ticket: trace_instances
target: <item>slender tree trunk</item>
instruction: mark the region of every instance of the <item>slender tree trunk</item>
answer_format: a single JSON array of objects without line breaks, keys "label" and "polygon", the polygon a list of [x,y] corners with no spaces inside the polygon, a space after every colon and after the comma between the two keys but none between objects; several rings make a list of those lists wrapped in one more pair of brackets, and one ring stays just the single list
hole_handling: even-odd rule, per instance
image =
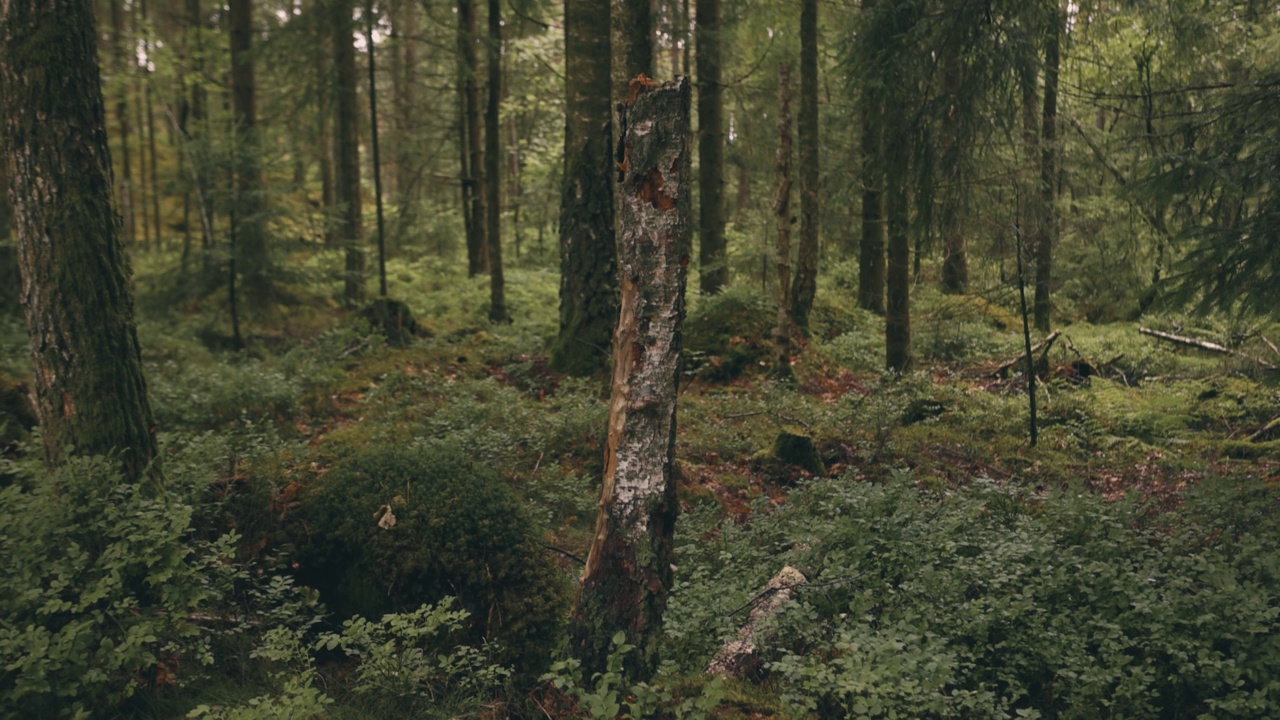
[{"label": "slender tree trunk", "polygon": [[[909,368],[911,346],[910,323],[910,256],[908,179],[907,166],[910,159],[909,142],[906,128],[886,129],[886,202],[888,229],[886,286],[886,368],[901,373]],[[901,116],[900,108],[894,115]]]},{"label": "slender tree trunk", "polygon": [[699,256],[701,293],[712,294],[720,292],[729,282],[726,240],[724,235],[725,217],[723,190],[724,160],[721,12],[721,0],[696,0],[696,26],[699,131],[698,135],[700,215],[699,229],[700,239]]},{"label": "slender tree trunk", "polygon": [[479,68],[475,47],[478,39],[474,0],[457,0],[459,29],[458,40],[458,56],[463,105],[463,120],[468,156],[466,165],[469,175],[463,182],[470,185],[470,234],[467,240],[469,276],[489,272],[489,247],[486,205],[488,194],[483,170],[480,99],[478,76]]},{"label": "slender tree trunk", "polygon": [[357,115],[357,76],[352,28],[352,11],[351,0],[328,0],[330,4],[332,41],[335,65],[335,128],[336,132],[335,195],[340,215],[337,230],[339,241],[346,251],[344,297],[347,305],[360,305],[365,299],[365,256],[362,239],[362,222]]},{"label": "slender tree trunk", "polygon": [[252,0],[229,0],[230,47],[231,55],[232,109],[235,123],[234,178],[236,199],[234,231],[236,236],[236,259],[246,292],[255,304],[266,300],[270,284],[269,261],[263,212],[263,183],[256,123],[256,86],[252,42]]},{"label": "slender tree trunk", "polygon": [[[150,250],[151,246],[150,217],[147,204],[147,163],[146,138],[143,105],[143,89],[140,75],[141,69],[135,63],[134,70],[134,97],[136,101],[133,106],[137,140],[137,157],[138,161],[137,180],[132,198],[135,204],[135,212],[140,213],[142,224],[142,249]],[[132,25],[138,26],[136,13],[133,14]]]},{"label": "slender tree trunk", "polygon": [[[162,233],[160,202],[160,184],[158,172],[154,110],[152,101],[151,72],[149,68],[143,66],[142,73],[144,89],[144,101],[151,184],[150,198],[152,215],[157,247],[160,248]],[[152,51],[147,5],[145,0],[139,4],[145,32],[143,39],[145,54],[150,58]]]},{"label": "slender tree trunk", "polygon": [[559,333],[550,350],[552,367],[574,375],[591,375],[607,365],[609,340],[618,316],[613,180],[616,173],[611,146],[610,67],[598,59],[611,56],[610,6],[597,0],[567,0],[565,6],[566,99],[563,179],[559,226],[560,256]]},{"label": "slender tree trunk", "polygon": [[510,322],[505,300],[505,285],[502,261],[501,232],[501,199],[500,104],[502,96],[502,81],[501,58],[503,43],[501,19],[501,0],[488,0],[488,42],[487,47],[488,91],[485,115],[485,172],[487,195],[486,203],[490,284],[490,298],[489,319],[493,322]]},{"label": "slender tree trunk", "polygon": [[385,226],[384,218],[381,157],[379,143],[379,117],[377,108],[376,57],[373,29],[375,20],[372,0],[368,1],[364,9],[366,24],[366,45],[368,57],[368,83],[370,122],[370,134],[375,196],[377,239],[379,290],[379,297],[387,297]]},{"label": "slender tree trunk", "polygon": [[800,63],[800,106],[798,129],[800,172],[800,236],[792,295],[792,317],[797,328],[806,335],[809,328],[809,316],[816,292],[817,265],[819,250],[819,126],[817,49],[818,43],[818,0],[803,0],[801,6],[800,37],[801,44]]},{"label": "slender tree trunk", "polygon": [[[861,127],[861,232],[859,250],[859,272],[858,303],[860,307],[878,313],[885,313],[886,258],[885,251],[885,236],[886,232],[884,194],[886,172],[885,145],[885,89],[880,86],[879,81],[867,78],[862,85]],[[880,33],[869,32],[860,49],[868,66],[873,68],[877,63],[878,45],[886,42]],[[862,14],[870,19],[877,11],[877,0],[862,0]]]},{"label": "slender tree trunk", "polygon": [[132,63],[129,59],[125,38],[124,15],[120,0],[110,0],[109,5],[111,24],[111,43],[113,51],[113,71],[115,75],[118,94],[116,104],[116,118],[119,129],[121,172],[118,183],[120,208],[123,218],[124,243],[130,247],[136,242],[135,221],[132,209],[132,182],[130,140],[130,126],[128,113],[127,92],[128,85],[126,76]]},{"label": "slender tree trunk", "polygon": [[322,21],[317,24],[315,42],[315,76],[317,103],[317,157],[321,179],[321,206],[324,217],[324,243],[326,247],[337,247],[341,245],[339,231],[337,189],[334,164],[336,148],[332,131],[332,126],[335,115],[335,86],[332,79],[334,54],[331,47],[333,38],[331,13],[325,4],[335,0],[317,0],[316,11]]},{"label": "slender tree trunk", "polygon": [[790,67],[784,63],[779,67],[778,113],[778,142],[775,158],[775,182],[773,190],[772,207],[776,221],[777,238],[775,261],[778,282],[776,323],[774,331],[775,352],[774,377],[790,380],[793,376],[791,366],[791,337],[793,329],[791,275],[791,233],[792,215],[791,204],[792,136]]},{"label": "slender tree trunk", "polygon": [[[611,7],[612,56],[611,65],[613,102],[615,106],[626,99],[631,79],[642,73],[652,77],[654,73],[653,28],[650,0],[609,0]],[[620,128],[614,127],[615,143]]]},{"label": "slender tree trunk", "polygon": [[858,299],[859,307],[881,314],[885,312],[884,302],[886,273],[884,205],[883,192],[884,180],[882,104],[879,94],[864,88],[861,137],[862,163],[861,227]]},{"label": "slender tree trunk", "polygon": [[130,268],[120,237],[121,224],[112,200],[112,174],[97,54],[92,3],[88,0],[6,0],[0,7],[0,160],[4,164],[16,220],[23,301],[34,373],[33,394],[47,463],[57,464],[71,451],[84,455],[117,453],[126,481],[140,481],[157,455],[154,423],[147,397],[129,287]]},{"label": "slender tree trunk", "polygon": [[966,243],[960,215],[961,201],[964,194],[962,166],[962,121],[958,99],[962,91],[964,64],[959,48],[948,48],[944,55],[942,71],[943,97],[951,98],[942,125],[942,136],[940,149],[943,181],[940,226],[943,248],[942,291],[951,294],[964,294],[968,288],[969,276]]},{"label": "slender tree trunk", "polygon": [[691,66],[691,56],[692,40],[690,31],[692,15],[690,5],[690,0],[681,0],[681,6],[682,10],[681,15],[682,25],[680,37],[682,41],[683,49],[681,61],[681,68],[680,75],[689,76]]},{"label": "slender tree trunk", "polygon": [[678,508],[674,462],[676,411],[681,362],[681,341],[686,273],[690,251],[690,89],[687,79],[658,86],[638,86],[639,97],[623,111],[622,179],[619,184],[621,222],[618,249],[621,273],[621,308],[614,344],[614,369],[605,468],[595,534],[570,622],[570,646],[588,674],[604,671],[613,636],[621,630],[637,650],[626,657],[623,673],[635,679],[646,679],[657,669],[662,641],[662,619],[672,581],[673,532]]},{"label": "slender tree trunk", "polygon": [[396,200],[402,214],[419,198],[417,190],[417,171],[414,165],[415,159],[416,128],[415,115],[418,102],[417,95],[417,63],[418,23],[417,2],[413,0],[403,0],[398,4],[399,14],[395,19],[397,27],[399,66],[395,84],[396,148]]},{"label": "slender tree trunk", "polygon": [[1050,299],[1051,285],[1052,253],[1055,242],[1057,223],[1056,203],[1057,165],[1056,159],[1057,143],[1057,103],[1060,63],[1060,50],[1063,27],[1062,12],[1054,13],[1046,38],[1044,95],[1043,100],[1039,191],[1041,208],[1039,229],[1035,251],[1035,287],[1034,306],[1035,328],[1043,333],[1050,330],[1051,303]]}]

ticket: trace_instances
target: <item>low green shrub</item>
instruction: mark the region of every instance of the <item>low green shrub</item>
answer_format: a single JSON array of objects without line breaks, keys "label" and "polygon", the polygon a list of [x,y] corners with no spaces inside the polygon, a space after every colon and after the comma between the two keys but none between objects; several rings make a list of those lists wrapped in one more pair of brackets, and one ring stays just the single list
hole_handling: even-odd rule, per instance
[{"label": "low green shrub", "polygon": [[5,568],[4,590],[0,592],[0,718],[85,718],[110,716],[141,687],[152,682],[178,659],[198,663],[208,657],[196,641],[197,628],[186,619],[213,593],[208,583],[212,567],[228,554],[229,540],[212,545],[193,542],[188,529],[193,510],[173,495],[147,495],[138,485],[123,483],[111,460],[74,458],[53,473],[30,476],[0,491],[0,566]]},{"label": "low green shrub", "polygon": [[325,475],[302,497],[301,513],[310,543],[301,552],[302,575],[341,617],[381,617],[384,613],[407,610],[454,595],[470,615],[469,636],[474,642],[494,642],[499,646],[495,659],[523,670],[536,670],[549,658],[564,611],[565,589],[558,570],[542,546],[540,537],[517,497],[490,467],[481,465],[452,444],[367,449],[350,456]]},{"label": "low green shrub", "polygon": [[770,336],[774,326],[775,314],[772,303],[761,297],[759,291],[744,284],[732,286],[713,296],[695,296],[682,331],[687,369],[706,379],[720,381],[735,378],[751,367],[767,359],[771,351]]},{"label": "low green shrub", "polygon": [[[695,616],[750,601],[770,573],[789,563],[805,572],[813,588],[802,591],[780,618],[775,641],[764,657],[785,700],[799,715],[946,718],[1055,717],[1059,718],[1280,717],[1280,651],[1280,566],[1275,549],[1280,533],[1280,494],[1271,486],[1235,479],[1207,482],[1176,513],[1156,514],[1132,502],[1109,503],[1079,490],[1037,493],[984,480],[960,492],[934,486],[919,488],[908,473],[898,473],[885,484],[816,481],[803,485],[774,513],[756,517],[748,531],[724,525],[719,539],[682,544],[668,626],[683,634],[698,632]],[[733,632],[720,621],[706,624],[713,632]],[[715,635],[694,645],[715,647]]]}]

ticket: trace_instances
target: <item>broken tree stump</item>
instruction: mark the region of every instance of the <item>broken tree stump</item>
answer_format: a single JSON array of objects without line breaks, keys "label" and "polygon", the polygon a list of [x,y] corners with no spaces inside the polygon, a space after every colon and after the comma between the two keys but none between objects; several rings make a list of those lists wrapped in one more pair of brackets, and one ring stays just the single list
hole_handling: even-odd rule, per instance
[{"label": "broken tree stump", "polygon": [[662,635],[662,620],[672,580],[673,530],[678,508],[674,467],[677,395],[681,364],[681,332],[691,232],[690,84],[687,78],[657,85],[642,74],[632,81],[628,102],[619,105],[621,127],[618,157],[618,278],[620,289],[620,314],[614,335],[612,388],[603,481],[595,532],[570,621],[570,648],[588,675],[605,670],[614,635],[622,630],[636,651],[627,655],[623,671],[631,678],[646,678],[656,670]]}]

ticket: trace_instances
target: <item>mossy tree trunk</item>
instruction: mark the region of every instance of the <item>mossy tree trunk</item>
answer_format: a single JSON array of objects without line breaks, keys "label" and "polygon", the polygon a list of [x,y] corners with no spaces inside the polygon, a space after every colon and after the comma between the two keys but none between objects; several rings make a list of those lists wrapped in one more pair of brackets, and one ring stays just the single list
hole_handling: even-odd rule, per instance
[{"label": "mossy tree trunk", "polygon": [[344,298],[346,303],[353,306],[361,304],[366,296],[362,219],[357,104],[357,76],[353,33],[351,0],[327,0],[330,4],[330,24],[335,70],[335,198],[339,214],[336,233],[340,244],[345,248],[345,267]]},{"label": "mossy tree trunk", "polygon": [[818,0],[803,0],[801,7],[800,30],[800,104],[798,119],[800,201],[800,232],[791,302],[791,315],[798,330],[807,334],[809,326],[809,317],[816,293],[817,268],[819,249],[819,128],[817,47],[818,43]]},{"label": "mossy tree trunk", "polygon": [[618,312],[613,182],[614,168],[611,149],[610,69],[598,59],[611,56],[609,5],[594,0],[566,0],[565,8],[566,74],[564,170],[560,212],[560,312],[559,333],[551,349],[551,365],[558,370],[577,375],[590,375],[607,365],[609,343]]},{"label": "mossy tree trunk", "polygon": [[720,292],[729,282],[727,255],[723,182],[724,168],[724,124],[723,111],[721,0],[697,0],[695,34],[697,48],[696,63],[698,89],[699,219],[699,245],[700,289],[703,293],[712,294]]},{"label": "mossy tree trunk", "polygon": [[691,94],[687,79],[660,85],[633,85],[638,96],[619,116],[623,118],[618,257],[620,270],[621,309],[614,341],[614,369],[604,476],[596,529],[570,625],[570,648],[589,674],[604,670],[613,635],[621,630],[638,650],[627,657],[626,674],[643,679],[656,671],[662,638],[662,620],[672,579],[673,532],[678,508],[674,467],[676,415],[686,274],[690,253],[691,162],[689,152]]},{"label": "mossy tree trunk", "polygon": [[489,319],[493,322],[509,322],[509,318],[505,300],[505,284],[503,272],[501,241],[501,190],[500,173],[501,163],[500,140],[501,136],[500,117],[500,106],[502,94],[502,78],[501,59],[503,42],[500,0],[488,0],[488,33],[487,56],[488,85],[487,102],[485,113],[485,159],[486,223],[490,280],[490,298]]},{"label": "mossy tree trunk", "polygon": [[775,156],[775,182],[773,190],[772,207],[775,216],[777,235],[775,259],[778,283],[776,324],[774,329],[775,357],[773,375],[781,379],[791,379],[793,375],[791,368],[792,301],[791,286],[791,250],[792,135],[790,67],[784,63],[779,67],[778,112],[778,143]]},{"label": "mossy tree trunk", "polygon": [[130,270],[121,240],[121,223],[112,198],[112,174],[96,45],[93,7],[90,0],[7,0],[0,6],[0,147],[16,222],[23,302],[34,370],[34,394],[47,462],[56,464],[72,449],[79,454],[119,453],[126,480],[139,481],[157,454],[154,424],[147,396],[128,285]]}]

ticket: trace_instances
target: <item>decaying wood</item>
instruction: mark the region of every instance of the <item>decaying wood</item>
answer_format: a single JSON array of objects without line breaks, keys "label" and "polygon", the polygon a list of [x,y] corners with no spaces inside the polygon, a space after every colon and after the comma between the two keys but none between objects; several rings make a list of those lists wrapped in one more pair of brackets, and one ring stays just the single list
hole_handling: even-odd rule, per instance
[{"label": "decaying wood", "polygon": [[763,631],[762,624],[775,616],[790,599],[795,589],[807,583],[805,576],[793,567],[787,565],[773,577],[762,592],[749,603],[752,608],[747,621],[739,631],[736,639],[725,644],[706,667],[706,672],[712,675],[739,676],[752,665]]},{"label": "decaying wood", "polygon": [[673,463],[685,285],[690,253],[692,172],[689,150],[691,91],[687,78],[658,85],[642,75],[631,82],[632,102],[619,105],[619,120],[623,127],[618,155],[618,278],[620,289],[620,314],[614,337],[612,390],[603,482],[596,527],[570,624],[571,650],[589,673],[604,670],[613,637],[620,629],[638,650],[628,655],[625,671],[632,677],[646,676],[656,670],[662,635],[661,623],[672,578],[673,529],[678,507]]},{"label": "decaying wood", "polygon": [[1259,430],[1248,437],[1248,440],[1252,442],[1261,442],[1276,439],[1280,434],[1280,415],[1269,421]]},{"label": "decaying wood", "polygon": [[[1053,344],[1062,332],[1055,330],[1030,349],[1030,354],[1040,353],[1040,358],[1036,363],[1038,368],[1047,366],[1048,354]],[[1011,369],[1018,364],[1026,362],[1026,353],[1021,353],[1015,357],[1002,363],[992,374],[996,377],[1006,377]]]},{"label": "decaying wood", "polygon": [[1143,327],[1138,327],[1138,333],[1184,346],[1195,348],[1220,354],[1224,354],[1249,360],[1258,364],[1267,369],[1275,369],[1274,365],[1265,361],[1218,344]]}]

